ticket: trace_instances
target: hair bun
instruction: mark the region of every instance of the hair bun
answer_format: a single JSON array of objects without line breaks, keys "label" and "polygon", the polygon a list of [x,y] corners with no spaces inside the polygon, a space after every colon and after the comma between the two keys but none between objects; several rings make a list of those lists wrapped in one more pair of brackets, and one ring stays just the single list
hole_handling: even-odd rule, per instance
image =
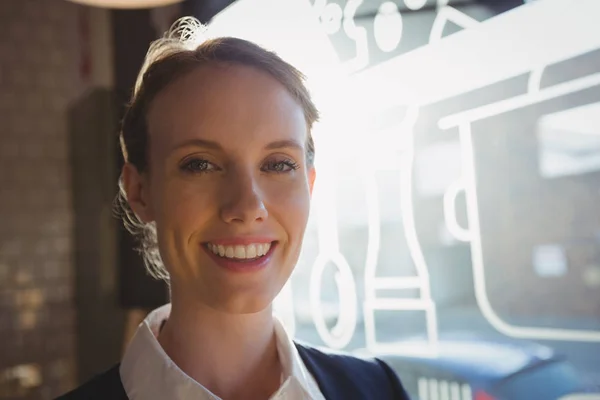
[{"label": "hair bun", "polygon": [[190,16],[186,16],[176,20],[165,34],[165,38],[179,41],[187,47],[195,48],[207,39],[206,33],[207,29],[206,25],[202,24],[197,18]]}]

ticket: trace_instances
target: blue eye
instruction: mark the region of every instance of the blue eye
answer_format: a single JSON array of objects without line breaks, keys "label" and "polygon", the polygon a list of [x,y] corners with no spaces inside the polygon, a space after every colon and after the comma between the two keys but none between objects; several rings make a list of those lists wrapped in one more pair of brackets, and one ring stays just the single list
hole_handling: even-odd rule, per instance
[{"label": "blue eye", "polygon": [[198,173],[209,172],[218,169],[212,163],[204,159],[192,159],[185,162],[181,165],[181,169],[186,172]]},{"label": "blue eye", "polygon": [[266,163],[265,167],[263,167],[263,171],[278,173],[283,173],[290,172],[299,168],[298,164],[290,160],[286,160],[282,161],[271,161]]}]

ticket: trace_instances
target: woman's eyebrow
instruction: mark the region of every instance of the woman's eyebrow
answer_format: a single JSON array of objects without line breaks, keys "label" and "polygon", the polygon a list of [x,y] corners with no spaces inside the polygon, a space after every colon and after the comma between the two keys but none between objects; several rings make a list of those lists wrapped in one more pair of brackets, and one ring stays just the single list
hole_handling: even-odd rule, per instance
[{"label": "woman's eyebrow", "polygon": [[269,150],[281,149],[286,148],[291,148],[297,150],[303,151],[304,150],[304,146],[302,144],[295,140],[289,139],[285,139],[287,140],[280,140],[269,143],[265,148]]},{"label": "woman's eyebrow", "polygon": [[209,149],[223,151],[222,147],[218,142],[203,139],[199,139],[195,138],[197,139],[192,139],[184,141],[174,146],[169,152],[172,152],[185,147],[201,147]]},{"label": "woman's eyebrow", "polygon": [[[174,146],[169,152],[173,152],[182,148],[189,147],[200,147],[213,150],[223,151],[222,147],[218,142],[202,139],[197,138],[184,141]],[[303,151],[304,147],[301,143],[295,140],[291,139],[280,140],[274,141],[265,146],[265,149],[270,150],[274,150],[288,148],[296,150]]]}]

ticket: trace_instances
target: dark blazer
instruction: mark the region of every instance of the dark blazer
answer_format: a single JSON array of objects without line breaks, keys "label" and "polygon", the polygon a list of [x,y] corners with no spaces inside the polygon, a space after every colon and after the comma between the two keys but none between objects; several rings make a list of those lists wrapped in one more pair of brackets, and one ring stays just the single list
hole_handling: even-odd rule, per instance
[{"label": "dark blazer", "polygon": [[[318,350],[314,348],[296,343],[298,351],[305,365],[314,377],[322,393],[327,400],[410,400],[396,375],[387,364],[377,359],[366,360],[346,355],[327,353]],[[128,398],[122,385],[119,372],[119,364],[71,392],[56,399],[57,400],[127,400]]]}]

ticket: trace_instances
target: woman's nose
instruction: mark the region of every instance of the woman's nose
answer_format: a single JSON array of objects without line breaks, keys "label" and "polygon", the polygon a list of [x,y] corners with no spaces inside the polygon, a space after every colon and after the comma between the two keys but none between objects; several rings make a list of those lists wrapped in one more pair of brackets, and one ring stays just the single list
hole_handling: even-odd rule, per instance
[{"label": "woman's nose", "polygon": [[221,212],[221,218],[228,223],[250,223],[263,221],[267,218],[268,213],[263,200],[262,192],[257,181],[257,177],[249,173],[241,173],[237,172],[234,176],[229,177],[228,182],[223,183],[226,185],[225,194],[222,199]]}]

